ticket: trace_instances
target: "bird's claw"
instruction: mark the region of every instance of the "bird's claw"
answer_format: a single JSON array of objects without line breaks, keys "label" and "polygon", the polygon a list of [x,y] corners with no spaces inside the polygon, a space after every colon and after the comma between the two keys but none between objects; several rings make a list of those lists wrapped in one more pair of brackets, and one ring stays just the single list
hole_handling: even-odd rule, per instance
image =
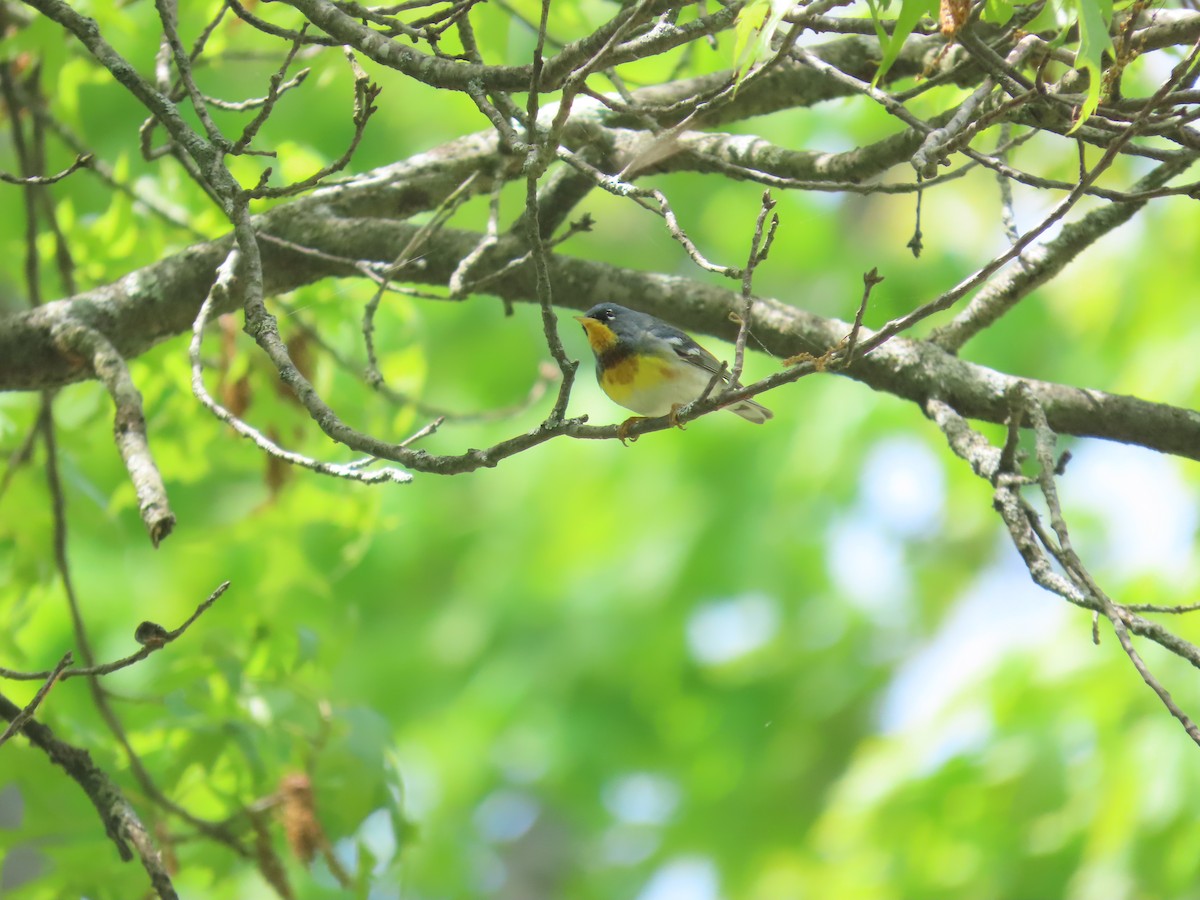
[{"label": "bird's claw", "polygon": [[667,416],[668,422],[672,427],[676,427],[680,430],[686,430],[683,424],[678,420],[679,411],[688,404],[673,404]]},{"label": "bird's claw", "polygon": [[640,435],[629,435],[629,429],[638,422],[642,421],[647,417],[638,416],[634,416],[627,419],[618,426],[617,436],[623,445],[627,446],[630,443],[635,443]]}]

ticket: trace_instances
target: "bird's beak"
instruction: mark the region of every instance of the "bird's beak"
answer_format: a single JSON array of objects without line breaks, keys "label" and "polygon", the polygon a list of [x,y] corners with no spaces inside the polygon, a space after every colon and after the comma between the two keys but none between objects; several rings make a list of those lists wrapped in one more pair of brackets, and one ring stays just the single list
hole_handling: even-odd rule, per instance
[{"label": "bird's beak", "polygon": [[595,322],[596,320],[590,317],[586,316],[573,316],[574,319],[579,322],[586,327],[586,322]]}]

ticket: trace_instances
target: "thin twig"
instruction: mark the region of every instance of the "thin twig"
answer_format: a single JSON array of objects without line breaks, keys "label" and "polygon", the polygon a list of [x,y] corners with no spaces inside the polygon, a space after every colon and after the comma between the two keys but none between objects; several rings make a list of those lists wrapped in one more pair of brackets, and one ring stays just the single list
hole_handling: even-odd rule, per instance
[{"label": "thin twig", "polygon": [[[231,585],[227,580],[217,587],[178,628],[168,631],[151,623],[141,623],[137,633],[141,638],[142,648],[134,653],[108,663],[61,670],[58,674],[60,680],[83,676],[104,676],[136,664],[180,637]],[[0,667],[0,678],[19,681],[45,679],[54,673],[48,671],[32,672],[22,672]]]},{"label": "thin twig", "polygon": [[[117,784],[95,765],[88,751],[58,739],[49,727],[31,718],[21,729],[32,745],[44,752],[50,761],[59,766],[79,785],[97,810],[108,837],[113,841],[123,862],[132,860],[135,853],[149,876],[151,885],[160,900],[178,900],[166,867],[149,834]],[[21,709],[0,694],[0,717],[11,721],[20,715]]]},{"label": "thin twig", "polygon": [[555,427],[563,423],[579,361],[570,359],[559,336],[545,247],[540,229],[537,187],[542,168],[537,162],[541,152],[537,127],[546,28],[551,0],[542,0],[538,34],[533,60],[527,110],[529,125],[528,142],[531,147],[526,164],[526,235],[533,263],[546,343],[560,371],[562,378],[555,403],[545,421],[546,426]]},{"label": "thin twig", "polygon": [[193,57],[184,49],[178,33],[178,14],[174,0],[154,0],[162,24],[164,37],[168,43],[178,76],[189,98],[194,111],[204,128],[209,140],[214,146],[228,149],[230,145],[212,118],[203,95],[194,81],[192,67]]},{"label": "thin twig", "polygon": [[[58,466],[58,452],[49,396],[43,395],[42,433],[46,449],[46,473],[53,514],[53,548],[56,567],[65,593],[72,620],[77,647],[86,666],[94,666],[95,660],[71,574],[67,551],[66,501]],[[176,895],[158,852],[134,811],[117,791],[89,792],[108,827],[108,833],[126,860],[133,857],[128,845],[133,845],[156,890],[163,900],[174,900]],[[131,747],[120,723],[108,702],[104,690],[94,677],[87,680],[97,709],[118,741],[125,749],[135,774],[144,788],[157,792],[152,780]],[[159,802],[193,822],[205,824],[168,801],[158,792]],[[24,730],[28,734],[33,723],[29,722]],[[89,760],[84,769],[94,769]],[[227,840],[236,848],[236,842],[231,837]],[[92,775],[87,783],[95,783],[96,778]]]},{"label": "thin twig", "polygon": [[[343,153],[334,161],[321,167],[317,171],[305,178],[287,185],[275,188],[267,187],[266,181],[270,174],[270,168],[264,171],[257,186],[245,192],[246,199],[275,199],[298,195],[320,185],[330,176],[344,170],[353,157],[362,139],[369,121],[378,109],[374,103],[383,89],[369,80],[365,72],[354,58],[351,51],[347,49],[345,54],[349,62],[354,78],[355,93],[352,118],[354,129],[351,139]],[[264,106],[263,120],[271,111]],[[294,45],[290,55],[294,54],[299,45]],[[279,95],[276,90],[276,101]]]},{"label": "thin twig", "polygon": [[393,278],[420,258],[419,251],[431,237],[449,221],[457,210],[473,195],[473,186],[481,174],[476,169],[447,195],[435,210],[431,219],[421,227],[405,245],[399,254],[381,274],[375,275],[369,267],[362,270],[377,282],[379,288],[364,307],[362,331],[367,357],[366,373],[368,384],[377,387],[385,384],[385,380],[379,368],[374,341],[374,321],[379,305]]},{"label": "thin twig", "polygon": [[254,117],[244,128],[241,136],[230,149],[231,155],[239,155],[246,149],[273,112],[276,104],[289,87],[294,87],[303,81],[303,73],[291,81],[285,82],[286,75],[298,51],[303,45],[303,38],[308,28],[308,23],[305,23],[298,38],[292,44],[282,63],[277,71],[271,75],[268,84],[268,93],[261,103],[261,107]]},{"label": "thin twig", "polygon": [[671,236],[682,246],[694,263],[706,271],[740,281],[745,271],[739,267],[725,266],[711,262],[701,253],[692,240],[680,225],[669,201],[663,192],[656,189],[642,188],[621,180],[619,176],[610,176],[590,164],[579,155],[565,148],[559,148],[557,152],[559,158],[593,180],[596,185],[615,196],[632,199],[644,208],[662,217]]},{"label": "thin twig", "polygon": [[22,186],[43,186],[53,184],[65,178],[79,169],[91,167],[94,157],[90,154],[78,155],[74,162],[67,168],[53,175],[45,176],[38,176],[18,177],[0,170],[0,181],[13,185]]},{"label": "thin twig", "polygon": [[66,652],[54,669],[46,675],[44,682],[30,702],[21,710],[19,714],[13,717],[4,732],[0,734],[0,745],[2,745],[21,729],[33,716],[50,690],[59,680],[63,672],[71,663],[73,659],[71,652]]},{"label": "thin twig", "polygon": [[843,359],[841,363],[841,367],[848,367],[854,364],[857,341],[863,326],[863,322],[871,293],[874,287],[883,281],[884,277],[879,275],[876,267],[863,274],[864,289],[862,297],[855,316],[852,328],[847,337]]},{"label": "thin twig", "polygon": [[219,269],[217,278],[203,304],[195,322],[189,352],[192,370],[192,393],[219,419],[229,425],[242,436],[252,441],[265,452],[286,462],[324,474],[369,483],[391,482],[406,483],[412,480],[411,474],[390,467],[367,472],[360,472],[345,464],[324,463],[303,455],[285,450],[256,429],[246,423],[212,398],[203,384],[203,365],[200,354],[203,332],[216,298],[228,291],[237,267],[239,252],[235,247]]},{"label": "thin twig", "polygon": [[1191,604],[1171,606],[1164,605],[1144,604],[1124,604],[1123,608],[1132,612],[1145,612],[1165,614],[1183,614],[1200,610],[1200,602]]},{"label": "thin twig", "polygon": [[[769,191],[764,190],[746,265],[743,271],[741,290],[741,306],[737,316],[739,328],[735,343],[734,361],[729,377],[729,388],[737,388],[743,369],[746,345],[749,334],[754,300],[752,291],[753,277],[757,266],[767,259],[779,222],[778,214],[773,212],[776,204]],[[768,215],[770,215],[770,224],[764,235]]]},{"label": "thin twig", "polygon": [[[954,452],[970,462],[976,473],[995,485],[994,506],[1000,514],[1035,583],[1070,602],[1107,618],[1133,667],[1199,747],[1200,730],[1155,677],[1132,644],[1131,631],[1145,636],[1200,668],[1200,649],[1136,615],[1133,608],[1115,604],[1093,579],[1073,548],[1055,483],[1059,467],[1054,450],[1056,436],[1050,428],[1043,410],[1026,386],[1020,385],[1008,395],[1013,410],[1009,426],[1009,438],[1004,451],[998,451],[972,429],[949,405],[937,400],[929,400],[925,409],[944,431]],[[1050,530],[1045,527],[1038,512],[1019,493],[1031,480],[1003,467],[1016,464],[1013,436],[1026,419],[1034,430],[1038,471],[1035,481],[1045,501],[1051,522]],[[1052,568],[1047,552],[1061,568]],[[1093,617],[1093,640],[1099,639]]]}]

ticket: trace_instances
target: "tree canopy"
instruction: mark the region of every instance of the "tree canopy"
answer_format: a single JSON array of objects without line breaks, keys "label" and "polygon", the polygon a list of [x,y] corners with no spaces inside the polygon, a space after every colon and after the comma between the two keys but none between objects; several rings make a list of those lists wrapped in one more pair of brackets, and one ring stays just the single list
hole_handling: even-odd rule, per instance
[{"label": "tree canopy", "polygon": [[[780,0],[423,0],[386,7],[316,0],[103,3],[0,0],[0,459],[0,896],[441,898],[1137,897],[1199,897],[1189,788],[1200,787],[1195,592],[1200,320],[1188,312],[1200,262],[1194,248],[1200,12],[1145,3]],[[619,302],[689,330],[733,377],[671,415],[633,421],[595,385],[590,348],[571,317],[600,302]],[[721,409],[751,396],[776,414],[755,428]]]}]

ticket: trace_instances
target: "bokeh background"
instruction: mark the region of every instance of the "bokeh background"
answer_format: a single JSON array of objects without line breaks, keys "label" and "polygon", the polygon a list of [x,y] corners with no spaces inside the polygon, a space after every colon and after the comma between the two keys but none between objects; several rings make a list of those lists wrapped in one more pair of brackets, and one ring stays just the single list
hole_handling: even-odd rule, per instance
[{"label": "bokeh background", "polygon": [[[158,551],[150,548],[111,435],[110,403],[95,383],[68,387],[55,400],[73,572],[98,657],[124,656],[143,618],[174,628],[224,579],[231,589],[176,645],[106,680],[135,750],[164,792],[198,816],[223,821],[307,767],[323,827],[371,900],[462,897],[675,900],[830,898],[1199,898],[1198,751],[1133,670],[1110,633],[1093,646],[1090,617],[1033,586],[990,506],[990,495],[913,405],[826,373],[763,396],[777,417],[761,429],[722,413],[633,444],[557,440],[479,473],[370,488],[277,467],[198,407],[190,392],[185,338],[176,338],[132,363],[179,526]],[[1198,379],[1194,202],[1156,202],[965,349],[965,357],[1011,373],[1195,407]],[[913,196],[778,194],[781,229],[755,290],[822,314],[852,319],[867,269],[884,275],[866,320],[875,325],[946,290],[1005,246],[994,178],[975,172],[924,197],[925,254],[912,258]],[[1196,596],[1197,465],[1103,442],[1066,442],[1076,455],[1060,485],[1078,551],[1113,597],[1123,602],[1186,603]],[[536,307],[505,311],[493,296],[452,302],[388,295],[376,321],[382,368],[395,388],[462,414],[522,403],[547,357]],[[22,739],[0,749],[0,897],[139,897],[145,873],[119,861],[82,792]],[[36,21],[5,48],[40,58],[56,110],[118,174],[210,236],[224,232],[220,219],[175,167],[137,156],[138,107],[45,22]],[[41,449],[0,495],[0,665],[49,668],[75,641],[51,552],[52,522]],[[177,860],[181,896],[223,898],[268,896],[255,866],[153,810],[79,680],[58,685],[38,716],[117,779]],[[315,284],[275,305],[285,337],[310,350],[315,383],[353,426],[399,440],[427,421],[415,407],[390,405],[303,335],[308,328],[361,365],[361,314],[372,287],[347,281]],[[53,190],[85,286],[104,283],[195,240],[81,174]],[[363,172],[488,126],[472,105],[367,65],[385,92],[353,166]],[[246,419],[291,447],[336,458],[232,318],[205,341],[211,388],[242,399]],[[292,178],[339,154],[349,136],[350,78],[343,60],[319,57],[303,94],[282,104],[262,134]],[[762,188],[712,177],[655,178],[704,253],[732,265],[745,259]],[[581,205],[597,223],[559,252],[704,279],[653,215],[598,191]],[[858,100],[737,125],[793,149],[844,150],[893,130],[885,113]],[[260,90],[278,62],[243,25],[213,36],[229,63],[204,72],[205,89],[226,97]],[[534,427],[550,408],[550,396],[500,422],[449,422],[424,444],[432,452],[460,452]],[[151,4],[90,9],[122,52],[148,72],[158,46]],[[512,15],[536,4],[514,2],[472,13],[490,59],[527,59],[533,35]],[[604,424],[625,417],[593,384],[584,336],[564,317],[562,338],[584,367],[569,410]],[[0,295],[20,309],[22,227],[14,188],[6,188]],[[0,394],[0,457],[9,458],[35,422],[37,396]],[[1150,648],[1146,659],[1185,710],[1200,711],[1195,672]],[[1075,177],[1075,146],[1066,140],[1019,149],[1016,161],[1057,177]],[[569,37],[610,15],[610,3],[556,4],[550,30]],[[325,865],[287,861],[299,897],[342,896]],[[1016,189],[1017,220],[1031,225],[1056,199]],[[732,49],[697,47],[688,72],[728,68]],[[667,77],[669,60],[627,71],[631,87]],[[482,228],[487,198],[468,203],[451,224]],[[217,4],[181,8],[185,34],[198,30]],[[521,187],[501,197],[504,223],[521,212]],[[774,372],[780,361],[756,352],[749,374]],[[35,687],[8,683],[4,692],[24,703]],[[1183,616],[1170,626],[1194,640],[1199,630]],[[0,166],[12,170],[7,136],[0,136]],[[263,161],[249,159],[239,175],[252,182]],[[63,294],[48,271],[46,296]]]}]

